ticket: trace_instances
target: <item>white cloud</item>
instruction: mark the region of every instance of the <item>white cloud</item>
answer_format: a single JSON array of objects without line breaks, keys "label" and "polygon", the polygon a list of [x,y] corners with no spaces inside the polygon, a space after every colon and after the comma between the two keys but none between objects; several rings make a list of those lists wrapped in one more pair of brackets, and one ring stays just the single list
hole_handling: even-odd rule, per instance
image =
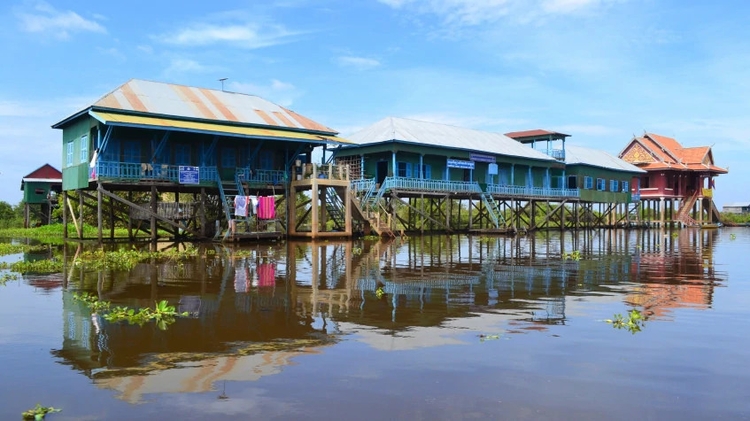
[{"label": "white cloud", "polygon": [[303,94],[293,84],[275,79],[272,79],[268,85],[243,82],[231,81],[227,84],[226,90],[258,96],[283,106],[287,107],[292,105],[295,99]]},{"label": "white cloud", "polygon": [[570,14],[593,9],[606,3],[610,3],[618,0],[378,0],[382,3],[390,7],[421,15],[435,15],[442,19],[444,23],[453,26],[472,26],[495,22],[501,19],[511,16],[518,22],[528,22],[540,16]]},{"label": "white cloud", "polygon": [[337,63],[341,66],[346,67],[350,67],[354,68],[358,70],[366,70],[374,68],[380,66],[381,63],[377,60],[369,58],[352,56],[341,56],[336,59]]},{"label": "white cloud", "polygon": [[181,73],[204,73],[216,70],[218,69],[213,66],[204,65],[192,59],[180,58],[176,58],[171,60],[169,65],[164,72],[167,75],[173,75]]},{"label": "white cloud", "polygon": [[170,34],[161,35],[156,38],[164,43],[181,46],[204,46],[214,44],[227,44],[242,48],[253,49],[267,47],[290,41],[297,33],[290,31],[279,25],[267,25],[256,23],[232,24],[216,24],[198,23]]},{"label": "white cloud", "polygon": [[107,33],[105,27],[95,21],[84,18],[75,12],[69,10],[65,11],[59,11],[49,4],[43,1],[39,1],[34,3],[28,3],[24,8],[17,10],[16,15],[20,22],[22,29],[27,32],[38,33],[46,33],[62,39],[68,38],[72,32],[84,32]]}]

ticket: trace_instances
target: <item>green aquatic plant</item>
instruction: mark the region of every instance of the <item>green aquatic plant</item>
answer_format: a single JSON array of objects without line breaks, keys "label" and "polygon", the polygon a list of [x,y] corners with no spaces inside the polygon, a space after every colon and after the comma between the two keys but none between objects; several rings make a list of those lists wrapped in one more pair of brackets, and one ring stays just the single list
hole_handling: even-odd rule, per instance
[{"label": "green aquatic plant", "polygon": [[500,337],[501,336],[497,334],[489,335],[485,334],[482,334],[478,335],[480,339],[480,342],[482,342],[490,340],[498,340]]},{"label": "green aquatic plant", "polygon": [[352,250],[353,255],[357,256],[362,254],[362,248],[358,247],[353,247]]},{"label": "green aquatic plant", "polygon": [[581,252],[577,250],[570,252],[563,255],[564,260],[569,260],[580,261],[581,259]]},{"label": "green aquatic plant", "polygon": [[0,286],[4,286],[10,281],[16,280],[20,277],[19,276],[18,274],[10,273],[5,273],[1,275],[0,276]]},{"label": "green aquatic plant", "polygon": [[376,288],[375,293],[377,298],[380,299],[384,297],[386,293],[385,290],[386,289],[382,286],[380,286]]},{"label": "green aquatic plant", "polygon": [[109,310],[110,306],[110,302],[106,301],[99,300],[99,298],[86,292],[80,293],[82,294],[74,293],[73,296],[74,300],[80,301],[86,304],[93,313],[97,313]]},{"label": "green aquatic plant", "polygon": [[56,259],[44,259],[46,260],[30,261],[21,261],[15,262],[9,265],[9,270],[22,274],[32,273],[35,274],[42,274],[59,273],[63,271],[63,262]]},{"label": "green aquatic plant", "polygon": [[40,420],[44,419],[47,414],[61,411],[62,410],[57,408],[51,407],[45,407],[38,404],[33,408],[23,412],[22,416],[24,420]]},{"label": "green aquatic plant", "polygon": [[641,312],[637,309],[633,309],[628,312],[626,317],[619,313],[614,315],[612,319],[608,319],[604,320],[609,324],[612,324],[615,329],[625,329],[629,331],[633,334],[642,330],[645,325],[645,320]]},{"label": "green aquatic plant", "polygon": [[730,240],[735,240],[736,238],[736,234],[732,234],[734,233],[730,234]]},{"label": "green aquatic plant", "polygon": [[23,245],[19,245],[7,243],[0,243],[0,255],[6,255],[15,254],[23,252],[26,248],[27,246]]},{"label": "green aquatic plant", "polygon": [[164,300],[155,303],[154,309],[147,307],[136,309],[125,306],[119,306],[111,307],[111,302],[100,300],[95,296],[85,292],[80,294],[74,293],[73,298],[86,304],[93,313],[100,313],[105,320],[116,323],[117,322],[126,321],[130,324],[142,326],[153,319],[159,329],[164,330],[175,321],[177,317],[186,317],[190,314],[186,312],[179,313],[174,306],[169,305],[168,301]]}]

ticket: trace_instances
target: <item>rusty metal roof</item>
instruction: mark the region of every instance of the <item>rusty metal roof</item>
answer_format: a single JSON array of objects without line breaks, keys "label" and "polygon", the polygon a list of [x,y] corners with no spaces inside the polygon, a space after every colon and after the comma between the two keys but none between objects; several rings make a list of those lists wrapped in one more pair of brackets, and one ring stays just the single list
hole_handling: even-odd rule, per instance
[{"label": "rusty metal roof", "polygon": [[526,139],[530,139],[534,138],[539,139],[546,139],[550,138],[556,140],[571,136],[570,135],[558,132],[551,131],[540,129],[534,129],[530,130],[511,132],[507,133],[504,135],[517,140]]},{"label": "rusty metal roof", "polygon": [[[122,111],[199,120],[272,127],[314,132],[335,135],[336,131],[288,109],[257,96],[239,93],[136,79],[131,79],[94,103],[90,108]],[[53,126],[60,126],[69,118]]]}]

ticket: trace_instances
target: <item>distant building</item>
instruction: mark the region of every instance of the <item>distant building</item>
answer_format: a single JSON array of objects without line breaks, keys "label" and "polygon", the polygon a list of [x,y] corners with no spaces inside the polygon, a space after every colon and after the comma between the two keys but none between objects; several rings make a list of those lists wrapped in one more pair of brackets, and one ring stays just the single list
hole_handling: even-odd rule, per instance
[{"label": "distant building", "polygon": [[741,214],[750,213],[750,202],[739,202],[727,204],[723,206],[722,211],[726,213]]},{"label": "distant building", "polygon": [[715,184],[714,178],[722,174],[727,174],[727,170],[715,165],[711,146],[684,147],[673,138],[646,132],[643,136],[634,137],[618,156],[622,159],[646,171],[633,188],[640,190],[640,197],[645,209],[651,210],[651,216],[662,222],[680,222],[686,225],[700,225],[704,222],[718,222],[720,218],[712,199],[714,194]]},{"label": "distant building", "polygon": [[23,192],[24,214],[24,227],[28,228],[31,224],[32,217],[37,218],[42,226],[51,223],[51,214],[52,210],[57,204],[57,195],[61,192],[62,186],[62,173],[50,165],[46,163],[21,179],[21,189]]}]

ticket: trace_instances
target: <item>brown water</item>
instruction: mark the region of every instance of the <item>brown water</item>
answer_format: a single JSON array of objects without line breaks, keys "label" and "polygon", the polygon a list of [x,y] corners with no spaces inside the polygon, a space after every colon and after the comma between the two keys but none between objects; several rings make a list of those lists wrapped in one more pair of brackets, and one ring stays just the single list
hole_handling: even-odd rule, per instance
[{"label": "brown water", "polygon": [[[45,277],[26,276],[0,288],[0,386],[0,420],[20,419],[20,413],[38,403],[64,409],[47,417],[51,420],[211,419],[372,420],[508,419],[621,420],[750,419],[750,333],[749,229],[716,230],[648,231],[596,231],[577,234],[543,233],[515,238],[413,237],[393,242],[326,242],[252,246],[233,249],[210,245],[213,254],[181,263],[140,264],[129,274],[76,270]],[[88,291],[114,303],[137,307],[165,299],[191,314],[161,331],[151,323],[142,327],[106,322],[71,297],[75,291]],[[638,309],[647,317],[640,333],[616,328],[603,320]],[[62,255],[59,249],[40,254],[4,256],[5,261]],[[572,251],[580,251],[580,260],[562,258]],[[64,254],[71,260],[76,248],[72,244]]]}]

